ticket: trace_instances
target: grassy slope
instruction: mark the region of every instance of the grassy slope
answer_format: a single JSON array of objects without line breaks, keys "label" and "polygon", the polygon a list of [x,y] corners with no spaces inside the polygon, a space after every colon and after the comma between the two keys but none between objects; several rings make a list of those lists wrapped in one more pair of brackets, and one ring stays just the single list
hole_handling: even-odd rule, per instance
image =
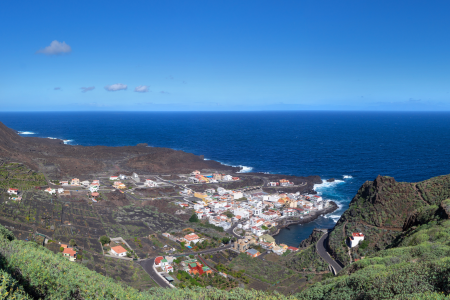
[{"label": "grassy slope", "polygon": [[446,219],[438,220],[432,219],[426,224],[410,229],[399,238],[397,247],[380,251],[348,266],[342,270],[339,276],[324,281],[313,286],[307,290],[297,295],[298,299],[442,299],[450,294],[450,245],[449,241],[450,233],[450,220]]},{"label": "grassy slope", "polygon": [[[438,205],[444,200],[450,197],[450,176],[440,176],[418,183],[396,182],[393,178],[379,176],[372,182],[366,181],[352,200],[349,208],[340,219],[330,235],[329,244],[332,255],[344,264],[349,264],[353,258],[372,254],[387,247],[402,233],[405,223],[410,215],[430,205]],[[366,239],[369,243],[367,250],[352,253],[352,258],[348,254],[345,244],[345,240],[353,232],[364,232]]]},{"label": "grassy slope", "polygon": [[146,292],[139,292],[135,289],[118,283],[112,279],[90,270],[82,265],[70,262],[65,258],[52,252],[33,242],[27,242],[16,240],[10,231],[0,225],[0,252],[1,256],[0,267],[0,295],[5,299],[26,299],[31,298],[40,299],[295,299],[276,294],[272,294],[251,290],[236,289],[231,292],[213,289],[196,288],[190,289],[173,289],[153,288]]}]

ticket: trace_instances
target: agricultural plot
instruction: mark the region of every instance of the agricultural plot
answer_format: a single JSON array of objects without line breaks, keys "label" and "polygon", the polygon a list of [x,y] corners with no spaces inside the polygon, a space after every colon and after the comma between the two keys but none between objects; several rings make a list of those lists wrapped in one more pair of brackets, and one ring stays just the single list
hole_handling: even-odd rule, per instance
[{"label": "agricultural plot", "polygon": [[[127,230],[130,230],[129,236],[143,236],[148,235],[148,232],[165,232],[171,230],[178,230],[183,228],[185,224],[183,221],[172,215],[163,212],[159,212],[155,207],[151,206],[137,207],[139,206],[129,205],[118,209],[116,215],[116,221],[127,226]],[[147,228],[147,230],[142,229],[139,231],[138,227],[143,228]]]},{"label": "agricultural plot", "polygon": [[250,257],[247,254],[241,253],[232,262],[227,265],[236,271],[245,270],[245,274],[253,278],[269,284],[277,284],[282,281],[288,277],[292,276],[295,272],[280,264],[273,263],[268,261]]},{"label": "agricultural plot", "polygon": [[276,291],[282,294],[287,295],[292,295],[299,292],[305,288],[308,282],[306,278],[300,274],[295,274],[285,279],[275,286],[269,287],[265,290],[269,290]]},{"label": "agricultural plot", "polygon": [[131,286],[138,289],[143,290],[147,290],[150,288],[158,286],[142,268],[142,267],[136,264],[132,261],[123,260],[106,257],[104,259],[104,269],[107,276],[113,278],[117,281]]},{"label": "agricultural plot", "polygon": [[21,191],[28,190],[33,188],[37,186],[43,186],[47,184],[47,183],[43,174],[34,172],[24,165],[19,163],[5,163],[0,166],[0,189],[17,188]]}]

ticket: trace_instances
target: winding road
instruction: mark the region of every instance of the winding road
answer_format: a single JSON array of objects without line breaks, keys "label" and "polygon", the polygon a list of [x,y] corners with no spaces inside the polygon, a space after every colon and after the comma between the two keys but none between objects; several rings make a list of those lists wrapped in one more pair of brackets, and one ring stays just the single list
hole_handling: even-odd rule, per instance
[{"label": "winding road", "polygon": [[[170,284],[156,272],[154,268],[153,268],[155,257],[151,258],[139,260],[136,263],[142,266],[142,267],[150,276],[160,287],[169,288],[170,288]],[[209,249],[197,252],[194,252],[184,253],[180,255],[172,255],[176,257],[181,256],[186,256],[191,254],[195,255],[204,254],[214,253],[220,251],[231,248],[233,246],[230,244],[225,246],[217,248]]]},{"label": "winding road", "polygon": [[327,248],[326,244],[326,240],[327,240],[329,234],[325,233],[319,240],[316,244],[316,249],[319,255],[333,268],[335,276],[336,275],[343,269],[342,268],[329,254],[326,249]]}]

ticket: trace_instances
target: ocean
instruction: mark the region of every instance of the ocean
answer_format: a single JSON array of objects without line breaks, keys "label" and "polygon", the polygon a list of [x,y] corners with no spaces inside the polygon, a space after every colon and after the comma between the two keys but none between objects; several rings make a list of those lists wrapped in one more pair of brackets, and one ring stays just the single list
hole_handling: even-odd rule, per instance
[{"label": "ocean", "polygon": [[119,146],[147,143],[151,146],[172,148],[189,152],[230,165],[241,166],[243,172],[266,172],[301,176],[320,175],[322,179],[336,178],[335,182],[316,185],[315,190],[325,198],[337,202],[340,209],[308,224],[290,226],[291,230],[283,230],[276,237],[276,242],[296,246],[311,233],[313,228],[332,228],[346,208],[364,181],[375,179],[378,174],[394,177],[398,181],[414,182],[450,173],[450,112],[360,112],[278,111],[274,112],[32,112],[0,112],[0,122],[20,132],[24,136],[32,136],[65,139],[67,144]]}]

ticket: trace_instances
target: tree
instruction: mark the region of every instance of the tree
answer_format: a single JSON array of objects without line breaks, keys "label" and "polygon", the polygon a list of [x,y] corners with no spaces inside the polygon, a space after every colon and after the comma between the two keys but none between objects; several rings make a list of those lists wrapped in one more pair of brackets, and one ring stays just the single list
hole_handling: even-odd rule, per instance
[{"label": "tree", "polygon": [[197,214],[194,213],[191,217],[190,216],[189,222],[198,222],[199,220]]},{"label": "tree", "polygon": [[110,242],[110,238],[106,236],[101,236],[100,239],[101,244],[104,245],[109,243]]},{"label": "tree", "polygon": [[60,247],[59,251],[60,249],[60,252],[62,252],[64,251],[64,247]]},{"label": "tree", "polygon": [[230,238],[228,237],[223,237],[222,239],[222,243],[225,244],[227,244],[230,240]]},{"label": "tree", "polygon": [[126,256],[128,257],[132,257],[132,253],[129,251],[127,251]]},{"label": "tree", "polygon": [[75,247],[76,243],[74,239],[72,239],[69,241],[69,245],[73,247],[74,245]]}]

